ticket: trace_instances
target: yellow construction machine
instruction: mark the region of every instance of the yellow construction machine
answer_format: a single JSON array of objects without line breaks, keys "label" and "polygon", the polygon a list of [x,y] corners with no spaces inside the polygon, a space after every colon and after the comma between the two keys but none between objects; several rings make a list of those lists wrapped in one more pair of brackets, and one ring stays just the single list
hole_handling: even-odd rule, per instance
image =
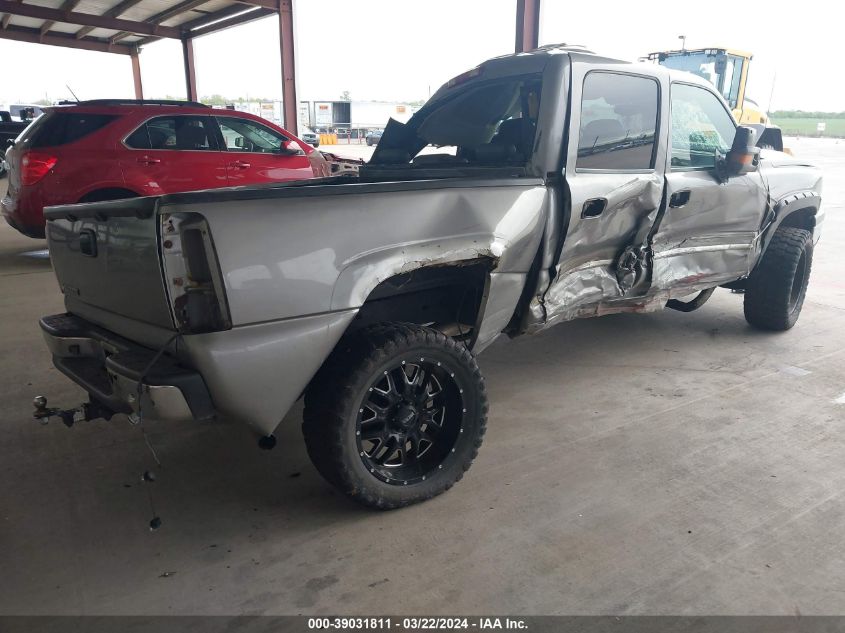
[{"label": "yellow construction machine", "polygon": [[752,54],[734,49],[722,48],[699,48],[656,52],[649,54],[647,58],[668,68],[690,72],[706,79],[714,85],[730,106],[736,119],[740,124],[755,128],[757,132],[757,145],[783,151],[783,140],[780,128],[772,124],[756,102],[746,97],[746,87]]}]

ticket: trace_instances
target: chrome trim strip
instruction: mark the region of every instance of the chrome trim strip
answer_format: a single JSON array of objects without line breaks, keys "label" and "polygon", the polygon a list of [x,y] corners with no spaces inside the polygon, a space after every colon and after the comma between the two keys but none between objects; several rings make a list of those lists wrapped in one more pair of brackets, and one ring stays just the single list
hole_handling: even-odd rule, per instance
[{"label": "chrome trim strip", "polygon": [[694,246],[682,248],[678,248],[660,252],[653,255],[654,259],[658,259],[694,253],[711,251],[715,252],[733,250],[750,250],[753,245],[746,243],[739,244],[727,244],[700,246]]}]

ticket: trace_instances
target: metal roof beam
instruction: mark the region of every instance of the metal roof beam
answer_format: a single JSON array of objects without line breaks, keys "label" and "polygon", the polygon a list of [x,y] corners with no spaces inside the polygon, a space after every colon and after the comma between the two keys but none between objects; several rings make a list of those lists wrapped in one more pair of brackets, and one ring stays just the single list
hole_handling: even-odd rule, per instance
[{"label": "metal roof beam", "polygon": [[[103,16],[112,18],[116,18],[135,6],[143,0],[124,0],[108,11],[104,12]],[[95,27],[87,26],[76,32],[76,38],[82,38],[92,31]]]},{"label": "metal roof beam", "polygon": [[32,43],[37,43],[100,52],[105,52],[130,55],[137,51],[137,47],[133,45],[111,44],[92,38],[77,39],[73,34],[64,34],[55,32],[41,34],[39,29],[28,28],[9,25],[6,29],[0,30],[0,39],[4,39]]},{"label": "metal roof beam", "polygon": [[[69,12],[74,10],[81,0],[65,0],[65,1],[59,10],[65,12]],[[48,20],[43,23],[40,28],[41,34],[45,34],[55,25],[55,21]]]},{"label": "metal roof beam", "polygon": [[[11,19],[12,15],[11,13],[6,13],[0,20],[0,27],[5,30],[8,26]],[[24,0],[17,0],[18,3],[22,3]]]},{"label": "metal roof beam", "polygon": [[220,10],[207,14],[184,23],[180,25],[184,32],[185,36],[190,37],[191,30],[206,26],[213,22],[222,21],[223,19],[239,15],[250,10],[249,8],[238,4],[234,4]]},{"label": "metal roof beam", "polygon": [[186,0],[166,10],[147,19],[147,22],[155,24],[159,24],[179,15],[191,11],[208,2],[210,0]]},{"label": "metal roof beam", "polygon": [[268,9],[272,9],[274,12],[278,10],[279,4],[278,0],[232,0],[237,3],[244,5],[260,7]]},{"label": "metal roof beam", "polygon": [[18,3],[7,0],[0,0],[0,12],[49,21],[70,23],[95,28],[102,28],[119,31],[121,30],[143,35],[180,39],[183,33],[177,28],[151,24],[70,11],[64,11],[38,6]]},{"label": "metal roof beam", "polygon": [[275,14],[276,10],[261,8],[256,8],[245,13],[240,13],[226,19],[212,20],[210,15],[206,24],[192,28],[186,29],[185,36],[192,38],[220,31],[242,24]]}]

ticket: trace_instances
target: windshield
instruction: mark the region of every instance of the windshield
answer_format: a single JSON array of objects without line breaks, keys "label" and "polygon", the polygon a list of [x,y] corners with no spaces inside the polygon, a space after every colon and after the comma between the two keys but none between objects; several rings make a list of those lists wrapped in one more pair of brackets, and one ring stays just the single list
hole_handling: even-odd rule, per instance
[{"label": "windshield", "polygon": [[433,165],[440,164],[475,165],[524,165],[532,155],[541,88],[541,75],[521,75],[489,81],[479,81],[453,88],[442,98],[425,106],[405,125],[391,119],[370,164],[392,164]]},{"label": "windshield", "polygon": [[684,71],[692,73],[707,80],[714,86],[718,86],[718,78],[716,70],[716,54],[694,53],[693,54],[673,55],[666,58],[660,62],[662,65],[672,69]]},{"label": "windshield", "polygon": [[709,81],[717,89],[732,108],[737,108],[738,97],[742,71],[743,57],[714,52],[698,52],[695,53],[671,54],[660,60],[660,64],[668,68],[690,72]]}]

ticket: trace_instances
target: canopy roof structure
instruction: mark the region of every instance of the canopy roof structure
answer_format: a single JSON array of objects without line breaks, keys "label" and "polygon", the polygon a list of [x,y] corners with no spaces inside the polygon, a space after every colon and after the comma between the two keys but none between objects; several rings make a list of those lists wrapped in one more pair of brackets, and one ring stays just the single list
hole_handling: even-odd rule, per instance
[{"label": "canopy roof structure", "polygon": [[[182,41],[187,99],[197,101],[197,96],[192,39],[268,16],[277,15],[279,19],[282,67],[284,126],[296,135],[297,128],[293,20],[294,0],[95,0],[0,0],[0,38],[32,43],[127,55],[131,57],[137,99],[143,98],[139,54],[144,45],[163,39],[176,39]],[[537,47],[538,37],[540,0],[516,0],[516,52]]]}]

